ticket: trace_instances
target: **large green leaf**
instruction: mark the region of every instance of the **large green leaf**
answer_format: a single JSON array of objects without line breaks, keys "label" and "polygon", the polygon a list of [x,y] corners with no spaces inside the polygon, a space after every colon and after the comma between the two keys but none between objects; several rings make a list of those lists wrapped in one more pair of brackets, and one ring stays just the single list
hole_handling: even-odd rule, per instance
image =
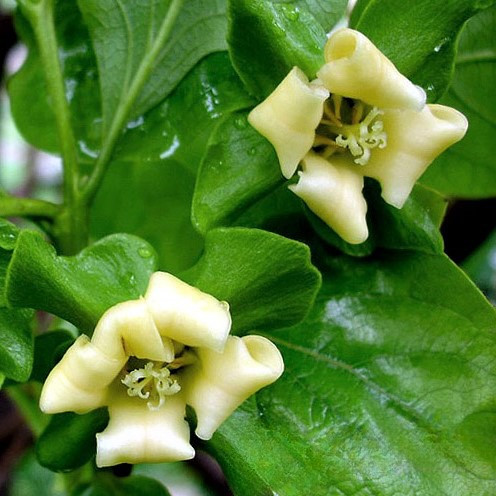
[{"label": "large green leaf", "polygon": [[280,82],[295,65],[301,68],[309,77],[313,77],[323,63],[323,48],[326,38],[324,29],[304,6],[296,7],[292,4],[263,0],[255,2],[251,0],[229,0],[229,21],[228,44],[233,65],[250,92],[261,99],[267,96]]},{"label": "large green leaf", "polygon": [[255,229],[232,228],[212,230],[207,234],[205,242],[205,253],[196,265],[182,276],[200,289],[228,302],[233,320],[233,330],[237,333],[242,333],[259,328],[275,328],[301,321],[310,309],[320,284],[320,274],[310,262],[310,253],[307,246],[271,233]]},{"label": "large green leaf", "polygon": [[435,101],[442,95],[448,86],[452,75],[457,37],[465,22],[481,8],[486,6],[491,2],[478,0],[417,0],[413,2],[406,2],[402,0],[371,0],[367,2],[361,2],[351,18],[351,26],[367,35],[387,57],[391,59],[400,71],[425,89],[430,101]]},{"label": "large green leaf", "polygon": [[493,148],[496,137],[496,100],[493,95],[496,84],[496,44],[494,34],[496,27],[496,5],[478,14],[470,19],[460,39],[455,75],[451,87],[441,103],[452,106],[463,112],[469,120],[469,127],[466,137],[459,143],[450,148],[433,163],[421,179],[423,183],[429,185],[450,196],[473,198],[496,196],[496,157]]},{"label": "large green leaf", "polygon": [[149,278],[156,268],[156,257],[150,245],[139,238],[130,235],[116,234],[103,239],[72,257],[57,256],[53,247],[45,241],[41,235],[33,231],[22,231],[20,235],[9,267],[6,291],[8,301],[12,306],[33,308],[47,311],[67,320],[84,331],[91,331],[98,320],[105,310],[119,302],[137,298],[146,290]]},{"label": "large green leaf", "polygon": [[[60,56],[63,62],[62,68],[72,120],[72,124],[77,140],[78,150],[82,159],[91,160],[96,156],[101,136],[101,107],[98,77],[96,62],[88,32],[78,8],[71,2],[58,0],[55,9],[55,23]],[[31,27],[18,9],[16,13],[16,27],[17,31],[28,48],[28,56],[22,67],[8,82],[8,87],[12,112],[17,127],[25,139],[34,146],[50,152],[57,152],[59,147],[52,105],[48,99],[43,67]]]},{"label": "large green leaf", "polygon": [[204,243],[190,222],[192,195],[197,169],[204,151],[208,137],[216,125],[232,111],[248,106],[252,103],[230,63],[227,52],[209,55],[193,69],[179,85],[169,98],[142,117],[137,125],[127,129],[116,155],[116,162],[111,164],[92,210],[92,233],[98,238],[114,232],[128,232],[142,237],[151,243],[158,252],[161,269],[176,272],[191,266],[199,256]]},{"label": "large green leaf", "polygon": [[225,11],[225,0],[189,0],[183,4],[169,38],[160,46],[159,33],[166,20],[171,1],[157,2],[153,0],[138,2],[127,0],[86,0],[78,2],[90,32],[98,63],[103,109],[103,127],[106,132],[119,107],[127,97],[134,78],[139,71],[140,66],[157,46],[158,51],[151,70],[146,76],[146,81],[129,115],[130,119],[139,116],[164,99],[191,68],[203,57],[209,53],[225,49],[226,18]]},{"label": "large green leaf", "polygon": [[278,345],[284,356],[286,371],[281,379],[238,409],[220,428],[207,446],[219,459],[236,494],[298,496],[311,493],[316,496],[370,494],[379,495],[458,496],[475,495],[488,496],[496,493],[496,361],[496,313],[464,275],[445,256],[386,251],[374,259],[364,260],[342,257],[330,261],[323,288],[309,317],[298,326],[265,333]]},{"label": "large green leaf", "polygon": [[100,432],[106,427],[109,418],[107,408],[101,408],[83,415],[79,415],[71,412],[52,415],[50,422],[39,438],[36,444],[36,453],[38,460],[41,465],[54,471],[68,471],[73,470],[87,463],[94,455],[96,451],[96,433]]}]

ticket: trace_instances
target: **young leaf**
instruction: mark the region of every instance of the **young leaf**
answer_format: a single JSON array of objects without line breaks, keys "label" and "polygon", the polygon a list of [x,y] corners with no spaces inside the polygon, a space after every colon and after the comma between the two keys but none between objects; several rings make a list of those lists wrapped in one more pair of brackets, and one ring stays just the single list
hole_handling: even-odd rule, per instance
[{"label": "young leaf", "polygon": [[465,22],[479,10],[489,3],[478,0],[418,0],[414,2],[405,2],[401,0],[371,0],[367,2],[360,2],[359,7],[351,18],[351,27],[360,31],[370,38],[379,49],[396,65],[400,72],[424,88],[430,101],[436,101],[444,93],[450,82],[452,75],[457,37]]},{"label": "young leaf", "polygon": [[466,137],[448,150],[435,161],[421,178],[421,182],[432,187],[449,196],[471,198],[496,196],[496,159],[493,149],[496,138],[496,101],[494,97],[494,89],[496,85],[496,46],[494,40],[494,33],[496,29],[496,5],[471,18],[461,35],[455,73],[451,86],[441,103],[455,107],[464,113],[470,122]]},{"label": "young leaf", "polygon": [[278,3],[265,0],[254,2],[250,0],[229,0],[229,25],[228,38],[229,50],[234,67],[250,92],[260,99],[266,98],[295,65],[301,68],[308,76],[313,78],[323,62],[323,47],[326,40],[325,31],[309,11],[303,7],[296,7],[288,3]]},{"label": "young leaf", "polygon": [[68,471],[73,470],[85,464],[94,456],[96,449],[96,433],[101,432],[106,426],[108,422],[108,413],[106,408],[101,408],[80,416],[72,412],[53,415],[49,424],[39,438],[36,444],[36,453],[39,463],[43,466],[53,471]]},{"label": "young leaf", "polygon": [[[188,0],[188,2],[157,2],[150,0],[137,3],[129,0],[85,0],[78,3],[90,32],[99,67],[103,112],[103,124],[104,132],[108,131],[113,118],[127,99],[135,81],[140,78],[142,86],[129,115],[130,119],[136,118],[164,99],[191,68],[202,58],[209,53],[225,49],[226,18],[225,13],[225,0]],[[168,16],[179,5],[180,10],[168,38],[163,36],[170,20]],[[149,63],[149,70],[143,73],[143,67]]]},{"label": "young leaf", "polygon": [[205,242],[205,253],[196,265],[181,277],[200,289],[228,302],[233,320],[233,330],[237,333],[243,333],[259,328],[275,328],[301,321],[310,309],[320,284],[320,274],[310,262],[310,253],[307,246],[271,233],[255,229],[232,228],[212,230],[207,234]]},{"label": "young leaf", "polygon": [[490,495],[496,492],[496,373],[494,357],[496,352],[495,311],[455,265],[444,256],[385,251],[375,259],[364,260],[341,257],[330,261],[323,288],[309,317],[296,327],[267,332],[284,355],[286,371],[280,380],[243,405],[220,428],[207,447],[218,457],[236,494],[282,494],[286,496],[342,494],[390,494],[393,487],[396,494],[464,496],[468,494]]},{"label": "young leaf", "polygon": [[33,340],[31,328],[31,322],[33,315],[32,311],[25,309],[12,309],[0,308],[0,372],[7,377],[19,382],[24,382],[28,380],[30,376],[33,364]]},{"label": "young leaf", "polygon": [[156,259],[153,250],[149,244],[134,236],[122,234],[113,235],[103,239],[72,257],[57,256],[52,246],[46,242],[40,234],[27,230],[21,232],[8,271],[6,292],[9,303],[14,306],[34,308],[47,311],[67,320],[84,331],[91,331],[98,320],[105,310],[119,302],[139,297],[146,289],[150,275],[156,270]]}]

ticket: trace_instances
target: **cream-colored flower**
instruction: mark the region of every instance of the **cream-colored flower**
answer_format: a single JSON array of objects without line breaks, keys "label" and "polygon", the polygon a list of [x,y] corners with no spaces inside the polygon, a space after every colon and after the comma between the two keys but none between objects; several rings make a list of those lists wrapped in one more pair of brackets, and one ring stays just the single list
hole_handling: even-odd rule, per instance
[{"label": "cream-colored flower", "polygon": [[351,29],[340,29],[327,40],[324,53],[326,62],[317,73],[318,78],[310,82],[302,71],[295,66],[268,98],[252,110],[249,116],[250,124],[270,141],[276,150],[284,178],[291,178],[301,163],[298,183],[290,186],[291,190],[305,201],[310,209],[347,241],[354,244],[364,242],[368,236],[366,220],[366,204],[362,194],[364,176],[375,178],[381,183],[383,200],[399,209],[403,206],[415,183],[435,157],[463,137],[468,125],[466,118],[453,108],[440,105],[425,105],[425,92],[399,73],[393,64],[362,34]]},{"label": "cream-colored flower", "polygon": [[50,414],[68,411],[82,413],[108,405],[110,420],[105,430],[97,435],[97,465],[101,467],[124,463],[175,461],[194,457],[194,450],[189,441],[189,428],[184,418],[187,403],[194,408],[197,418],[196,436],[208,440],[224,420],[249,396],[274,381],[282,374],[284,366],[279,350],[266,338],[260,336],[230,337],[231,318],[228,305],[166,273],[158,272],[152,275],[146,294],[143,298],[118,304],[108,310],[100,319],[91,339],[84,335],[80,336],[49,375],[43,387],[40,402],[41,410]]}]

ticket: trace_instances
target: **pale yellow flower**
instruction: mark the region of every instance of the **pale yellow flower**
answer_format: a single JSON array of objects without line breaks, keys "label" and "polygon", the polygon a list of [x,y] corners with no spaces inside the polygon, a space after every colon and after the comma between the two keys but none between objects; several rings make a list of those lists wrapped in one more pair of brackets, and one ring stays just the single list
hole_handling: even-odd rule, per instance
[{"label": "pale yellow flower", "polygon": [[166,273],[153,273],[145,297],[119,304],[111,308],[101,317],[91,339],[84,335],[79,337],[52,371],[44,384],[40,401],[42,411],[53,414],[68,411],[82,413],[108,405],[110,420],[105,430],[97,435],[97,465],[101,467],[124,463],[175,461],[193,458],[195,452],[189,441],[189,428],[184,418],[187,403],[194,408],[197,418],[196,436],[208,440],[224,420],[248,397],[261,388],[273,382],[282,374],[284,366],[279,350],[266,338],[260,336],[230,337],[231,319],[228,305]]},{"label": "pale yellow flower", "polygon": [[383,200],[399,209],[403,206],[416,182],[428,166],[440,153],[463,137],[468,125],[466,118],[453,108],[440,105],[425,105],[425,92],[399,73],[393,64],[362,33],[349,29],[340,29],[327,40],[324,53],[326,62],[317,73],[317,79],[310,82],[302,71],[295,67],[271,94],[249,114],[250,124],[270,141],[276,150],[284,178],[290,179],[301,164],[298,183],[290,186],[291,190],[305,201],[310,209],[347,241],[354,244],[364,242],[368,236],[366,217],[367,206],[362,193],[364,176],[375,178],[381,184]]}]

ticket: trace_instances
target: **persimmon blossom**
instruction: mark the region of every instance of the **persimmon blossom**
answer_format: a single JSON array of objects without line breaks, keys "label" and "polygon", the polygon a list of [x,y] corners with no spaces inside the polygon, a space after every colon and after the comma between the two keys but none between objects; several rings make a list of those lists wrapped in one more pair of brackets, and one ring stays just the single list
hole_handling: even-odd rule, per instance
[{"label": "persimmon blossom", "polygon": [[249,114],[250,124],[270,141],[276,150],[283,175],[289,180],[300,166],[298,183],[290,185],[290,189],[304,200],[310,209],[347,241],[354,244],[364,242],[369,235],[366,220],[367,205],[362,193],[365,176],[375,178],[381,184],[383,200],[398,208],[402,208],[415,183],[434,159],[447,148],[464,137],[468,124],[466,118],[455,109],[440,105],[426,104],[425,92],[402,75],[369,39],[357,31],[345,28],[334,33],[327,41],[324,52],[326,62],[317,73],[317,79],[310,82],[300,68],[294,67],[274,91]]},{"label": "persimmon blossom", "polygon": [[44,384],[40,401],[41,410],[49,414],[70,411],[82,413],[104,406],[108,406],[110,421],[105,430],[97,435],[97,465],[101,467],[124,463],[175,461],[193,458],[195,452],[189,441],[189,427],[184,418],[186,405],[193,406],[197,417],[196,436],[208,440],[224,420],[248,397],[261,388],[273,382],[282,374],[284,366],[279,350],[266,338],[260,336],[230,337],[231,319],[228,305],[166,273],[153,273],[145,297],[115,305],[102,316],[95,329],[91,341],[85,334],[79,337],[52,371]]}]

